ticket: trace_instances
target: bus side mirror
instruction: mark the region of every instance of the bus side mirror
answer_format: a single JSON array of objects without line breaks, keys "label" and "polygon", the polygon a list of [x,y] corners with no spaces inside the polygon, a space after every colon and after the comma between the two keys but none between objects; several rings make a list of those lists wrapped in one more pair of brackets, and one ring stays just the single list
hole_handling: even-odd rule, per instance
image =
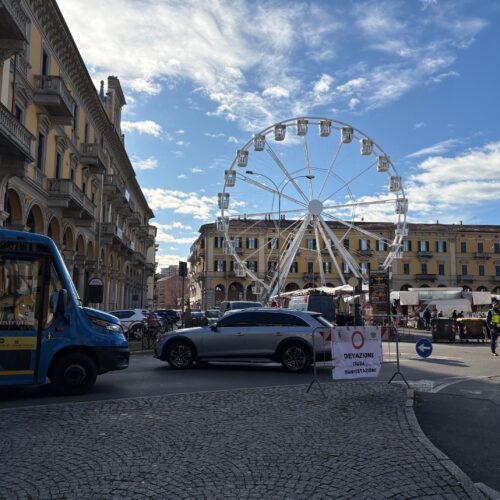
[{"label": "bus side mirror", "polygon": [[66,307],[69,302],[68,293],[66,289],[61,289],[61,290],[53,292],[50,298],[50,310],[55,316],[64,315]]}]

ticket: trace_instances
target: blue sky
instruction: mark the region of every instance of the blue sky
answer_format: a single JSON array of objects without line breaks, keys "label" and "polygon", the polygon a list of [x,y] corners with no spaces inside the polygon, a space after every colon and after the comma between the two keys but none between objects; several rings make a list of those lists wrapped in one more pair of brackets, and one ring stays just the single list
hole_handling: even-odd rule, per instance
[{"label": "blue sky", "polygon": [[[201,224],[215,220],[217,213],[217,193],[223,189],[224,173],[235,157],[236,151],[257,132],[279,121],[300,116],[320,116],[346,122],[373,138],[391,157],[402,179],[409,202],[408,221],[485,224],[498,224],[500,189],[500,152],[499,97],[500,3],[496,1],[391,0],[387,1],[279,1],[59,0],[59,4],[95,83],[111,74],[120,77],[128,104],[122,113],[125,142],[140,184],[156,216],[153,222],[158,225],[159,261],[162,266],[185,258]],[[232,207],[242,213],[273,209],[265,192],[238,185]],[[373,200],[385,196],[383,182],[375,175],[362,176],[353,188],[355,199]],[[293,150],[300,145],[290,129],[287,142],[274,145],[287,167],[297,159]],[[310,158],[329,158],[339,142],[326,143],[310,140]],[[344,180],[358,164],[347,154],[337,170]],[[250,168],[280,180],[262,158]],[[363,210],[365,220],[378,220],[386,215],[383,210]],[[319,182],[322,171],[318,168],[315,182]]]}]

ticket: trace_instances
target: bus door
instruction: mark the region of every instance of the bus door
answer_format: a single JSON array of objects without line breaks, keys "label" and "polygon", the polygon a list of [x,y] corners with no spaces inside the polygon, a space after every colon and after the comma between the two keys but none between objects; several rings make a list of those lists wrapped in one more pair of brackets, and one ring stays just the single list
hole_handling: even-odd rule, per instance
[{"label": "bus door", "polygon": [[0,385],[30,384],[35,383],[40,351],[40,336],[42,325],[42,312],[47,303],[46,274],[48,258],[43,255],[32,256],[28,254],[22,254],[0,251]]}]

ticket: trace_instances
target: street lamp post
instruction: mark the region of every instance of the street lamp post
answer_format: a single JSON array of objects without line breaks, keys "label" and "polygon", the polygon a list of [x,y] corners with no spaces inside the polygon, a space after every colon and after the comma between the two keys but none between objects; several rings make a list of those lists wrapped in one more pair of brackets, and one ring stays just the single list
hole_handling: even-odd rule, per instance
[{"label": "street lamp post", "polygon": [[278,227],[277,260],[277,271],[278,293],[278,303],[281,307],[281,260],[280,245],[281,223],[281,198],[285,188],[290,182],[300,178],[306,178],[310,180],[314,179],[314,175],[302,175],[294,177],[290,177],[284,184],[280,190],[276,182],[266,175],[250,170],[246,170],[246,173],[250,175],[254,175],[263,177],[269,181],[275,188],[278,195]]}]

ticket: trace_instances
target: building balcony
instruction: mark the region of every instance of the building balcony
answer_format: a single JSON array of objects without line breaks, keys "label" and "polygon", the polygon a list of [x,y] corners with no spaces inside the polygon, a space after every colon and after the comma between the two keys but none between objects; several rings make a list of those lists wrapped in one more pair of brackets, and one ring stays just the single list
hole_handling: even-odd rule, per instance
[{"label": "building balcony", "polygon": [[[322,249],[321,250],[321,254],[325,256],[328,256],[330,253],[328,248],[324,248]],[[333,246],[329,248],[335,256],[338,252],[337,248],[334,246]]]},{"label": "building balcony", "polygon": [[321,278],[319,273],[304,273],[303,275],[303,279],[306,280],[313,280]]},{"label": "building balcony", "polygon": [[127,218],[130,225],[135,226],[137,226],[141,224],[141,217],[138,211],[133,211]]},{"label": "building balcony", "polygon": [[474,277],[472,276],[462,275],[464,276],[457,276],[457,283],[470,283],[474,281]]},{"label": "building balcony", "polygon": [[357,253],[362,256],[371,256],[373,255],[373,251],[370,249],[366,249],[362,250],[357,250]]},{"label": "building balcony", "polygon": [[421,274],[417,274],[415,275],[415,279],[418,281],[435,281],[437,277],[436,274],[433,274],[423,273]]},{"label": "building balcony", "polygon": [[124,197],[125,189],[125,184],[121,177],[117,175],[104,175],[104,181],[103,185],[104,189],[104,193],[112,197],[117,197],[121,196]]},{"label": "building balcony", "polygon": [[37,75],[35,78],[34,102],[39,105],[45,108],[54,122],[63,125],[71,125],[73,121],[73,110],[74,102],[64,82],[60,76]]},{"label": "building balcony", "polygon": [[13,53],[22,51],[26,37],[26,27],[27,17],[23,11],[19,1],[13,0],[0,0],[0,31],[1,35],[0,40],[0,60],[3,61],[12,55]]},{"label": "building balcony", "polygon": [[116,225],[117,224],[105,222],[99,224],[99,228],[102,241],[107,244],[111,244],[115,243],[119,244],[123,243],[123,230]]},{"label": "building balcony", "polygon": [[151,276],[155,274],[156,267],[156,263],[146,262],[145,267],[146,273]]},{"label": "building balcony", "polygon": [[500,276],[492,276],[491,279],[491,281],[496,282],[500,282]]},{"label": "building balcony", "polygon": [[48,207],[60,207],[64,209],[65,217],[74,217],[86,219],[95,219],[95,205],[75,184],[71,179],[47,179],[47,191],[49,195],[48,202]]},{"label": "building balcony", "polygon": [[490,255],[484,252],[475,252],[474,257],[476,259],[489,259],[490,257]]},{"label": "building balcony", "polygon": [[[80,152],[80,156],[79,158],[80,162],[88,167],[90,172],[94,174],[101,174],[105,173],[106,169],[106,157],[103,149],[101,145],[97,143],[85,143],[81,145]],[[112,177],[117,177],[115,176],[109,176]]]},{"label": "building balcony", "polygon": [[431,258],[433,257],[433,253],[429,251],[417,251],[417,257],[422,258]]},{"label": "building balcony", "polygon": [[132,257],[134,261],[140,264],[145,264],[146,260],[146,258],[142,253],[138,251],[134,251]]},{"label": "building balcony", "polygon": [[145,226],[141,225],[137,228],[137,235],[141,240],[148,237],[149,234],[147,229]]},{"label": "building balcony", "polygon": [[23,162],[29,162],[33,161],[31,154],[31,145],[32,135],[10,112],[4,105],[0,103],[0,155],[7,159],[21,160]]}]

